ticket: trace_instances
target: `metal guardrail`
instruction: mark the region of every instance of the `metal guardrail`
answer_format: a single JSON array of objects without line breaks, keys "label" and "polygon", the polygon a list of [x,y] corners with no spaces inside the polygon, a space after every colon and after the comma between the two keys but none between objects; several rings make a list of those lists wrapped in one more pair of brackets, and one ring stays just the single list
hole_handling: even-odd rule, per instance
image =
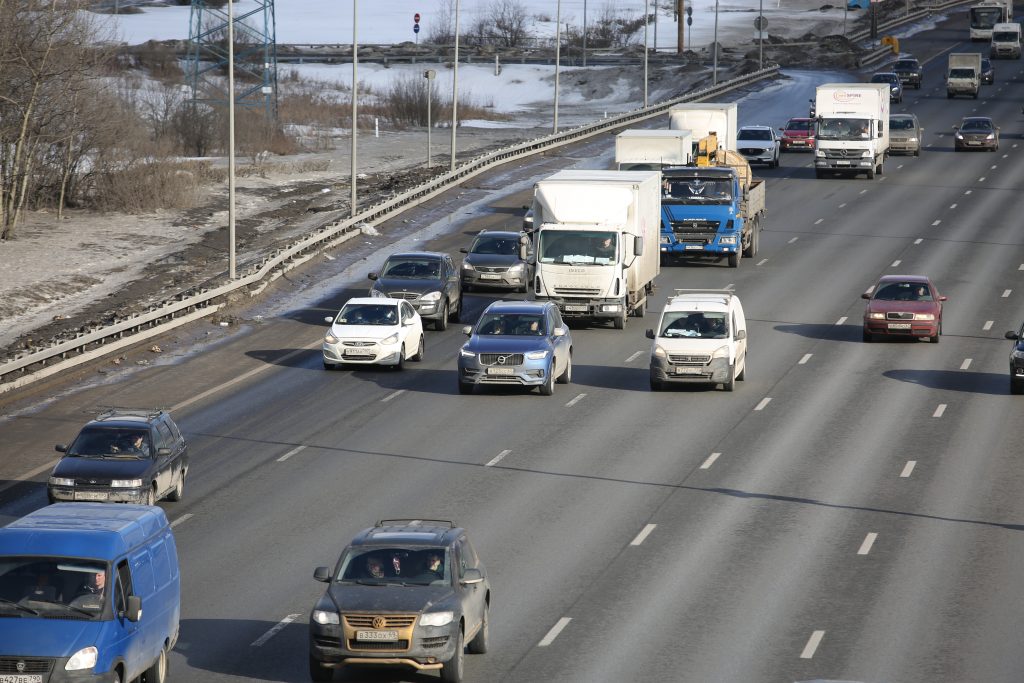
[{"label": "metal guardrail", "polygon": [[191,296],[180,295],[124,320],[81,332],[73,339],[56,343],[45,349],[18,355],[0,365],[0,394],[63,371],[216,312],[226,304],[215,300],[242,289],[258,285],[248,293],[253,297],[278,277],[321,252],[360,234],[360,226],[366,223],[386,220],[426,201],[460,183],[497,166],[529,156],[548,151],[666,113],[673,105],[709,98],[776,75],[779,69],[777,64],[767,68],[663,102],[533,140],[515,144],[469,160],[452,171],[425,182],[399,195],[370,207],[353,218],[328,223],[285,247],[279,248],[249,267],[233,282],[212,288],[203,288]]},{"label": "metal guardrail", "polygon": [[[977,2],[977,0],[948,0],[950,1],[936,3],[893,19],[878,24],[876,28],[878,32],[884,31],[894,27],[924,18],[938,11],[942,11],[959,5]],[[870,37],[870,29],[863,29],[849,34],[847,38],[852,41],[858,41],[866,39]]]}]

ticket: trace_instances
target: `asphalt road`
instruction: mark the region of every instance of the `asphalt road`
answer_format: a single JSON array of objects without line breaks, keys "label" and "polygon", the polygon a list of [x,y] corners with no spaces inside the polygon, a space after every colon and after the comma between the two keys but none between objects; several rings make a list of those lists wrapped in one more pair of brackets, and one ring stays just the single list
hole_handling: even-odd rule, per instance
[{"label": "asphalt road", "polygon": [[[1017,463],[1024,441],[1013,425],[1022,404],[1008,393],[1005,331],[1020,325],[1024,258],[1019,192],[1024,185],[1024,62],[996,62],[997,81],[977,100],[945,98],[943,51],[967,32],[954,20],[903,45],[929,61],[924,86],[892,109],[918,113],[929,145],[920,157],[891,157],[878,179],[815,180],[809,155],[786,154],[781,168],[755,172],[768,180],[769,215],[758,256],[735,269],[711,262],[663,268],[655,301],[676,287],[734,287],[751,324],[748,378],[733,393],[693,388],[648,392],[646,327],[655,325],[660,304],[622,330],[576,327],[573,383],[548,397],[505,390],[458,396],[454,361],[463,337],[457,327],[428,336],[426,360],[405,370],[323,372],[318,351],[323,317],[355,290],[338,291],[321,303],[269,321],[198,355],[63,394],[0,425],[3,453],[0,522],[45,504],[44,473],[15,486],[16,478],[52,459],[52,443],[71,439],[92,405],[169,405],[190,441],[193,467],[183,503],[162,503],[175,525],[183,574],[182,636],[170,662],[172,679],[184,681],[306,681],[307,618],[322,586],[311,579],[314,566],[332,563],[348,538],[380,517],[451,518],[468,528],[493,583],[491,653],[466,659],[469,681],[667,681],[749,683],[829,680],[913,683],[1020,682],[1023,670],[1024,592],[1017,587],[1024,556],[1024,474]],[[927,273],[948,297],[941,344],[860,342],[861,293],[886,273]],[[740,100],[742,122],[779,124],[803,112],[817,77],[805,73]],[[524,188],[463,219],[446,202],[424,211],[423,225],[447,210],[453,227],[428,245],[454,252],[480,227],[507,224],[528,193]],[[975,109],[1003,126],[999,153],[953,153],[950,126]],[[606,164],[608,139],[574,149],[546,164]],[[339,680],[426,681],[432,675],[362,669],[339,674]],[[465,188],[466,200],[517,185],[499,174]],[[467,321],[495,297],[470,295]]]}]

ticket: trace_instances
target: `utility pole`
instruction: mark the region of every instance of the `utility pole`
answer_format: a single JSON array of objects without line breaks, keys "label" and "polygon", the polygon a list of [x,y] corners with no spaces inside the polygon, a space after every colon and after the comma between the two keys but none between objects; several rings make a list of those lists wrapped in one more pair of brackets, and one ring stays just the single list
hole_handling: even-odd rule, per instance
[{"label": "utility pole", "polygon": [[587,67],[587,0],[584,0],[583,5],[583,25],[582,48],[583,53],[582,56],[582,66]]},{"label": "utility pole", "polygon": [[648,0],[644,0],[644,58],[643,62],[644,66],[643,87],[643,106],[645,109],[648,105],[648,54],[649,50],[648,45],[648,31],[649,27],[648,14]]},{"label": "utility pole", "polygon": [[455,49],[453,75],[452,111],[451,132],[451,146],[450,171],[454,172],[456,163],[456,140],[457,118],[458,80],[459,38],[459,22],[460,0],[456,0],[455,11]]},{"label": "utility pole", "polygon": [[560,16],[561,0],[558,0],[557,4],[556,19],[556,44],[555,67],[554,92],[554,105],[553,128],[553,133],[558,133],[558,117],[559,95],[559,78],[560,56],[561,30]]},{"label": "utility pole", "polygon": [[654,0],[654,19],[653,42],[653,50],[655,54],[657,53],[658,35],[658,0]]},{"label": "utility pole", "polygon": [[431,118],[432,84],[437,72],[431,69],[425,71],[424,75],[427,80],[427,167],[429,170],[431,163],[431,143],[432,123]]},{"label": "utility pole", "polygon": [[232,281],[236,278],[235,223],[235,102],[234,79],[234,31],[233,0],[228,0],[228,98],[229,130],[228,153],[229,160],[228,187],[229,200],[228,213],[229,265],[229,277]]},{"label": "utility pole", "polygon": [[355,217],[357,210],[357,100],[358,87],[357,74],[358,57],[357,34],[357,14],[358,0],[353,0],[352,74],[351,103],[351,166],[350,170],[351,180],[350,184],[351,188],[350,200],[351,216]]},{"label": "utility pole", "polygon": [[717,85],[718,81],[718,52],[719,52],[717,39],[718,25],[719,0],[715,0],[715,11],[714,34],[713,51],[714,49],[713,66],[713,85]]},{"label": "utility pole", "polygon": [[685,23],[684,0],[675,0],[676,4],[677,36],[677,54],[683,54],[685,47]]}]

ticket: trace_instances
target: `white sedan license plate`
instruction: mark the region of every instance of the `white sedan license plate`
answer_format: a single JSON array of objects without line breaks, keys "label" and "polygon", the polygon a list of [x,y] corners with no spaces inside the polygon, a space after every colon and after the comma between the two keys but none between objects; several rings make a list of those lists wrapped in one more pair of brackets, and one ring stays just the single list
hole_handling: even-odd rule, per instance
[{"label": "white sedan license plate", "polygon": [[377,630],[369,631],[361,630],[356,632],[356,640],[361,641],[394,642],[398,640],[398,631],[394,630]]},{"label": "white sedan license plate", "polygon": [[0,674],[0,683],[42,683],[42,674]]},{"label": "white sedan license plate", "polygon": [[677,366],[674,369],[675,374],[688,375],[699,375],[703,373],[703,369],[699,367]]},{"label": "white sedan license plate", "polygon": [[481,273],[480,276],[481,279],[492,280],[500,280],[500,274],[488,273]]},{"label": "white sedan license plate", "polygon": [[[80,491],[76,491],[73,498],[77,501],[102,501],[107,500],[108,496],[107,492],[99,491],[100,492]],[[0,679],[0,683],[3,683],[3,679]]]},{"label": "white sedan license plate", "polygon": [[565,311],[579,311],[586,312],[589,308],[585,305],[579,305],[565,304]]},{"label": "white sedan license plate", "polygon": [[888,329],[911,329],[912,327],[911,323],[888,323]]},{"label": "white sedan license plate", "polygon": [[490,375],[511,375],[515,374],[514,368],[508,367],[489,367],[486,372]]},{"label": "white sedan license plate", "polygon": [[365,348],[354,348],[352,349],[345,349],[344,355],[346,356],[367,357],[376,355],[376,353],[373,349]]}]

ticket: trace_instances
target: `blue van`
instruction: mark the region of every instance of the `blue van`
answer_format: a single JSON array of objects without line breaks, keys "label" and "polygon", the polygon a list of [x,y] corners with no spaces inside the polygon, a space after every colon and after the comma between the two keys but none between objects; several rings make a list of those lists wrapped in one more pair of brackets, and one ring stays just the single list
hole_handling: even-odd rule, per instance
[{"label": "blue van", "polygon": [[28,683],[89,682],[122,683],[144,676],[146,683],[164,683],[167,673],[167,657],[178,637],[180,609],[180,578],[174,537],[162,508],[138,505],[108,505],[100,503],[58,503],[38,510],[0,529],[0,679]]}]

